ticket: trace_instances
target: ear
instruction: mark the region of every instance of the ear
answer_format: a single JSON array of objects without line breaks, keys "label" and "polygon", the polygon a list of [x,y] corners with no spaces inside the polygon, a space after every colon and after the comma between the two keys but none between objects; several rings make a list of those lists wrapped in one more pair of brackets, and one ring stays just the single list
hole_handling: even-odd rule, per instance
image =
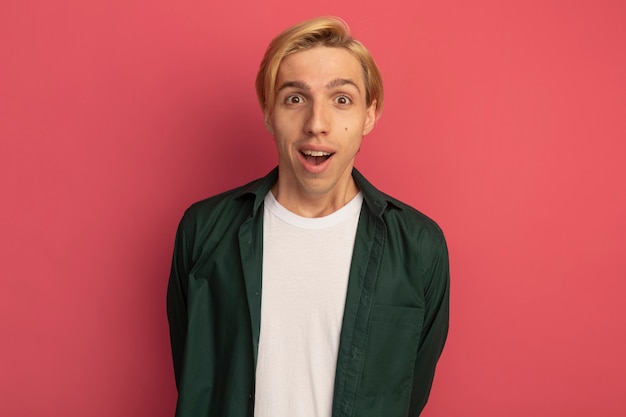
[{"label": "ear", "polygon": [[274,132],[273,128],[269,111],[265,110],[264,113],[264,122],[266,130],[273,136],[274,136]]},{"label": "ear", "polygon": [[366,110],[366,117],[363,130],[363,136],[364,136],[370,133],[374,127],[377,117],[377,111],[376,113],[377,106],[377,102],[375,99],[371,104]]}]

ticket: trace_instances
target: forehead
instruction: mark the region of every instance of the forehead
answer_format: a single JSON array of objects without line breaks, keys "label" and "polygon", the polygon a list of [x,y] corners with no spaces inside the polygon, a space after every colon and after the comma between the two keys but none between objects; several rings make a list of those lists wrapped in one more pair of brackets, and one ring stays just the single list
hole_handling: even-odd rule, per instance
[{"label": "forehead", "polygon": [[302,81],[314,87],[317,83],[324,84],[335,79],[348,79],[363,87],[364,82],[362,72],[361,64],[353,54],[344,48],[340,48],[319,46],[292,54],[283,59],[278,69],[277,80],[278,88],[283,82],[298,81]]}]

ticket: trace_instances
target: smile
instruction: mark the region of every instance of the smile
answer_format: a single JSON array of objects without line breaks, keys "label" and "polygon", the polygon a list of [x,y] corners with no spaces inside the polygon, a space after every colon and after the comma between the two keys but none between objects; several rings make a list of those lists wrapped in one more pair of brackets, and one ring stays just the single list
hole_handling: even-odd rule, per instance
[{"label": "smile", "polygon": [[324,162],[330,158],[334,154],[327,152],[323,151],[307,150],[300,150],[301,154],[303,155],[307,162],[314,165],[318,165]]}]

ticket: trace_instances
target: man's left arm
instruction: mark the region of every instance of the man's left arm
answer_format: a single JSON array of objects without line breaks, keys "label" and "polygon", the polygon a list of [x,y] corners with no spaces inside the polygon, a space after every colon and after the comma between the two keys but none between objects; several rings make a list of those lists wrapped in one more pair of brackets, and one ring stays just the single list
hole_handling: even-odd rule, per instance
[{"label": "man's left arm", "polygon": [[450,284],[448,251],[444,236],[440,235],[439,239],[434,243],[432,261],[426,273],[426,282],[424,287],[425,305],[425,312],[424,321],[420,343],[418,349],[414,373],[414,381],[409,416],[418,417],[427,402],[434,376],[436,365],[444,346],[447,337],[449,321],[449,288]]}]

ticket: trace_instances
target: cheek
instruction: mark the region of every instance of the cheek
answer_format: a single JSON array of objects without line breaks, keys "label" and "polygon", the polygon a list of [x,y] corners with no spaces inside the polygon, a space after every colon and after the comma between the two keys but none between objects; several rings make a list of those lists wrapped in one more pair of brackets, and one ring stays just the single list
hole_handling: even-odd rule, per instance
[{"label": "cheek", "polygon": [[282,115],[279,117],[275,117],[272,122],[275,131],[290,132],[301,128],[303,121],[301,115],[295,112],[288,115]]}]

